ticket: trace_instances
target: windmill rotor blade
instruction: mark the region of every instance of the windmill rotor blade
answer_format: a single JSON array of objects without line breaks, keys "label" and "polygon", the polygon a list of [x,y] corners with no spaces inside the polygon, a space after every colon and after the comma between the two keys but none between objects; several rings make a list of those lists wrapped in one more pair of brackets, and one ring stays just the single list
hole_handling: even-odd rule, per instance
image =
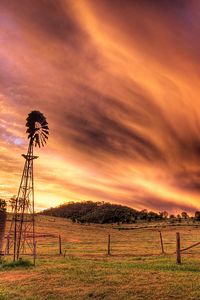
[{"label": "windmill rotor blade", "polygon": [[44,147],[44,143],[43,142],[42,137],[40,137],[40,141],[43,147]]},{"label": "windmill rotor blade", "polygon": [[41,123],[43,122],[44,118],[44,117],[38,114],[37,115],[36,120]]},{"label": "windmill rotor blade", "polygon": [[49,137],[45,138],[44,133],[43,132],[41,135],[41,137],[46,144],[46,139],[49,139],[47,138]]},{"label": "windmill rotor blade", "polygon": [[27,129],[27,132],[34,131],[34,126],[30,125],[29,125]]},{"label": "windmill rotor blade", "polygon": [[46,125],[42,126],[40,126],[44,129],[48,129],[47,130],[50,128]]},{"label": "windmill rotor blade", "polygon": [[48,135],[49,134],[49,130],[43,129],[42,128],[42,132],[43,132]]},{"label": "windmill rotor blade", "polygon": [[46,133],[42,132],[42,134],[44,137],[44,138],[48,139],[48,135]]},{"label": "windmill rotor blade", "polygon": [[49,129],[46,129],[42,128],[42,131],[48,134],[49,133]]},{"label": "windmill rotor blade", "polygon": [[45,139],[42,137],[43,142],[46,144],[47,143]]},{"label": "windmill rotor blade", "polygon": [[46,143],[46,140],[42,137],[44,136],[41,136],[41,139],[43,143],[43,147]]},{"label": "windmill rotor blade", "polygon": [[47,119],[43,120],[43,122],[41,124],[42,128],[45,124],[46,125],[49,123],[45,120]]}]

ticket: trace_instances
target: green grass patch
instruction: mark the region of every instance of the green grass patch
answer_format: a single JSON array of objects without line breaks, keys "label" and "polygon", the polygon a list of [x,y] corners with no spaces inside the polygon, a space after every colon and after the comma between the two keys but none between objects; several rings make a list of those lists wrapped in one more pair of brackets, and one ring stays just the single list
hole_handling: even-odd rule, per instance
[{"label": "green grass patch", "polygon": [[6,268],[10,269],[19,267],[23,267],[27,268],[28,267],[32,267],[33,265],[33,263],[31,261],[27,260],[19,260],[15,261],[5,261],[1,264],[0,269],[4,269]]}]

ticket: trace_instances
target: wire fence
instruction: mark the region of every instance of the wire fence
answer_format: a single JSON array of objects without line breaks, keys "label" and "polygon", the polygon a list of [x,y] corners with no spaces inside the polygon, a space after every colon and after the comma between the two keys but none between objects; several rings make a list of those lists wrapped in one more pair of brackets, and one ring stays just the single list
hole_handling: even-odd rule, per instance
[{"label": "wire fence", "polygon": [[37,220],[36,227],[36,249],[37,257],[51,255],[58,255],[83,257],[100,258],[111,255],[113,257],[135,257],[165,255],[172,255],[175,257],[177,253],[177,244],[176,233],[180,232],[180,250],[189,247],[195,243],[197,247],[192,247],[185,251],[182,251],[181,255],[199,256],[200,252],[200,226],[174,226],[170,227],[166,226],[158,226],[158,228],[154,228],[146,226],[146,228],[137,226],[132,228],[128,226],[124,228],[116,227],[113,225],[87,225],[73,224],[68,221],[60,224],[55,218],[46,219],[42,218]]}]

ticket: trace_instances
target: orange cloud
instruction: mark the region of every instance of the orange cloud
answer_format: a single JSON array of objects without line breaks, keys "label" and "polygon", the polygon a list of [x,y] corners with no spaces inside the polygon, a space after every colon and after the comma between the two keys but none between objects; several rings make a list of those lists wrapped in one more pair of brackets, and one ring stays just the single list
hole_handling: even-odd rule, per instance
[{"label": "orange cloud", "polygon": [[32,110],[41,110],[47,118],[50,126],[50,138],[47,147],[36,152],[41,157],[35,162],[36,182],[36,205],[38,209],[55,205],[65,201],[76,200],[102,200],[127,204],[138,209],[147,208],[156,210],[167,209],[171,212],[185,209],[192,211],[198,208],[200,170],[199,169],[200,148],[199,121],[200,114],[199,97],[199,17],[200,5],[195,1],[127,1],[123,6],[119,0],[111,1],[84,0],[72,1],[41,1],[33,2],[21,1],[20,4],[14,1],[0,1],[0,34],[3,45],[0,50],[0,126],[1,176],[0,195],[8,198],[17,192],[23,161],[19,155],[26,150],[27,143],[24,124],[27,114]]}]

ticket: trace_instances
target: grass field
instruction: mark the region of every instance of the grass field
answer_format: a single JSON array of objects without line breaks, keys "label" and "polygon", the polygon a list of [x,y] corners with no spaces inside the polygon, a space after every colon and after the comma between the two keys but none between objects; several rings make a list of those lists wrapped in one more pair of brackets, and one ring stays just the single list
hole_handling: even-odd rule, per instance
[{"label": "grass field", "polygon": [[[14,267],[8,266],[0,267],[0,299],[68,299],[73,300],[84,299],[113,299],[125,300],[132,299],[163,299],[200,299],[200,246],[187,251],[182,257],[182,265],[176,265],[175,250],[175,235],[178,230],[181,234],[182,248],[200,241],[200,226],[169,226],[164,223],[150,223],[148,228],[132,230],[118,230],[116,225],[87,225],[73,224],[66,219],[37,216],[36,228],[37,234],[43,233],[55,235],[52,237],[41,237],[37,239],[37,256],[36,267],[30,266],[22,266]],[[166,254],[161,254],[161,250],[158,229],[162,229],[164,245]],[[62,236],[62,250],[66,257],[58,254],[58,234]],[[108,234],[111,234],[111,255],[107,256],[107,244]],[[143,227],[147,224],[132,224],[125,227]],[[158,228],[152,228],[156,224]],[[6,258],[7,262],[12,258]]]}]

